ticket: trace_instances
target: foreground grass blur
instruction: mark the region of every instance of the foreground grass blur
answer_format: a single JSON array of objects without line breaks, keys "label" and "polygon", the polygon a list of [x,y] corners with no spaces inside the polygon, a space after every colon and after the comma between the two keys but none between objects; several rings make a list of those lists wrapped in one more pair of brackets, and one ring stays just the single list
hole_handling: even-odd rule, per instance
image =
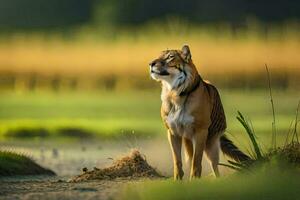
[{"label": "foreground grass blur", "polygon": [[213,179],[209,177],[205,177],[199,180],[195,180],[191,182],[174,182],[173,180],[161,181],[149,181],[145,183],[139,183],[133,184],[126,188],[116,199],[121,199],[125,200],[129,199],[144,200],[150,200],[154,199],[161,200],[180,200],[205,199],[243,200],[266,199],[278,200],[289,199],[299,199],[299,190],[300,184],[299,180],[300,176],[299,169],[291,169],[289,166],[274,160],[274,162],[266,164],[250,174],[238,174],[228,175],[217,179]]}]

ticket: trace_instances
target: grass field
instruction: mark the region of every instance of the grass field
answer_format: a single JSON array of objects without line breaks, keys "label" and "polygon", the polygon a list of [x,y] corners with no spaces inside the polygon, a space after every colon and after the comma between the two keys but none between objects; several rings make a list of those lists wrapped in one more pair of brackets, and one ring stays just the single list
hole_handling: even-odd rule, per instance
[{"label": "grass field", "polygon": [[[11,137],[26,137],[26,134],[33,136],[49,137],[56,136],[70,136],[75,131],[79,137],[92,136],[98,136],[108,138],[120,138],[124,135],[131,135],[135,137],[143,136],[144,137],[165,136],[165,131],[160,118],[160,93],[157,89],[156,91],[138,92],[126,92],[116,93],[112,92],[86,93],[65,93],[61,94],[47,93],[28,93],[24,94],[8,93],[2,93],[0,97],[0,134],[2,141]],[[241,136],[242,128],[235,118],[238,110],[250,119],[257,134],[267,145],[271,139],[271,132],[272,114],[268,91],[261,91],[221,90],[221,93],[227,117],[228,125],[228,132],[242,142]],[[275,91],[274,96],[278,135],[279,138],[284,138],[295,115],[296,110],[300,95],[299,92],[285,92]]]}]

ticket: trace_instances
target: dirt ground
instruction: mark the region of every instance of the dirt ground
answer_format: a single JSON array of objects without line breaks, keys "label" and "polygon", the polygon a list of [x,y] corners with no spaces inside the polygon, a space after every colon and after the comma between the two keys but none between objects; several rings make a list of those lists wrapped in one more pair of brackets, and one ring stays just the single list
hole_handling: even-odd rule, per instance
[{"label": "dirt ground", "polygon": [[[74,176],[82,173],[81,169],[86,166],[89,170],[95,167],[103,168],[112,164],[114,160],[128,154],[132,148],[137,148],[145,155],[148,163],[159,171],[163,175],[167,177],[172,177],[172,159],[170,150],[166,139],[158,139],[160,140],[135,141],[133,145],[123,142],[117,142],[81,143],[83,142],[69,144],[61,143],[46,143],[42,142],[0,143],[2,149],[12,149],[30,156],[38,163],[45,167],[50,168],[58,175],[54,177],[29,176],[25,177],[0,178],[0,200],[5,199],[26,199],[30,200],[41,199],[100,199],[110,199],[127,184],[132,182],[143,181],[143,179],[131,179],[121,178],[113,180],[101,180],[76,183],[69,183],[68,180]],[[204,174],[208,175],[211,171],[209,166],[204,160]],[[188,177],[188,173],[186,170],[185,177]],[[221,167],[221,173],[225,172]]]},{"label": "dirt ground", "polygon": [[[137,141],[139,145],[127,144],[127,142],[105,142],[93,143],[89,142],[67,143],[62,143],[20,142],[4,143],[0,144],[1,148],[6,149],[11,149],[29,156],[33,158],[36,162],[45,167],[52,169],[58,175],[54,177],[44,176],[25,176],[0,178],[0,200],[7,200],[20,199],[24,200],[47,199],[61,199],[65,200],[92,199],[110,199],[127,184],[133,182],[142,181],[143,179],[136,179],[120,178],[112,180],[106,180],[88,181],[77,183],[73,183],[67,182],[74,176],[82,173],[81,169],[86,166],[89,170],[95,167],[103,168],[112,164],[114,160],[128,154],[132,148],[138,148],[147,155],[147,160],[154,166],[161,170],[164,175],[169,175],[172,171],[171,158],[168,154],[169,147],[166,141],[156,141],[147,142],[143,141]],[[155,148],[158,143],[163,144],[159,154]],[[161,157],[156,156],[161,155]]]},{"label": "dirt ground", "polygon": [[91,181],[76,183],[70,183],[63,179],[60,179],[60,177],[52,178],[42,177],[44,178],[37,178],[30,180],[30,178],[22,179],[24,178],[16,178],[8,180],[4,180],[0,181],[0,199],[7,200],[16,200],[20,199],[25,200],[39,200],[37,199],[50,200],[56,199],[63,200],[73,200],[84,199],[91,200],[95,199],[99,200],[99,199],[103,200],[110,199],[120,191],[122,187],[129,183],[135,182],[142,181],[142,179],[127,179],[103,180]]}]

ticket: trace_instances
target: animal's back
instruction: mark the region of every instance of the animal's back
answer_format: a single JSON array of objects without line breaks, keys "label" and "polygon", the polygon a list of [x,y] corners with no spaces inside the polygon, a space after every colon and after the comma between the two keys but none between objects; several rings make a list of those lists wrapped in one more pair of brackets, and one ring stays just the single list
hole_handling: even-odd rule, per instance
[{"label": "animal's back", "polygon": [[219,93],[217,89],[217,88],[207,81],[204,81],[204,84],[207,89],[207,90],[212,101],[212,109],[210,119],[211,117],[211,125],[209,126],[208,133],[208,139],[209,139],[216,135],[216,134],[223,133],[227,127],[225,114],[224,110]]}]

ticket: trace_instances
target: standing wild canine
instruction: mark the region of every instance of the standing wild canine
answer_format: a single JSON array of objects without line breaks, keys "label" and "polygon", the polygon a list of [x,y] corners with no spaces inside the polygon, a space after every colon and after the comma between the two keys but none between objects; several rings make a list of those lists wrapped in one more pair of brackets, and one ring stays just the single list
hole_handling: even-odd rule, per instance
[{"label": "standing wild canine", "polygon": [[161,55],[150,63],[150,69],[151,77],[156,80],[161,82],[162,86],[161,101],[162,99],[161,116],[163,121],[168,130],[168,137],[173,154],[174,168],[174,179],[182,179],[183,175],[181,152],[182,143],[184,144],[186,155],[191,165],[190,178],[201,177],[202,166],[201,165],[203,152],[205,152],[213,170],[216,176],[219,176],[218,166],[219,160],[219,151],[220,147],[225,154],[238,161],[243,161],[251,159],[242,152],[228,139],[223,134],[226,128],[226,120],[223,108],[219,94],[216,88],[211,84],[203,80],[198,73],[196,68],[192,61],[189,47],[186,45],[180,50],[169,50],[163,51]]}]

